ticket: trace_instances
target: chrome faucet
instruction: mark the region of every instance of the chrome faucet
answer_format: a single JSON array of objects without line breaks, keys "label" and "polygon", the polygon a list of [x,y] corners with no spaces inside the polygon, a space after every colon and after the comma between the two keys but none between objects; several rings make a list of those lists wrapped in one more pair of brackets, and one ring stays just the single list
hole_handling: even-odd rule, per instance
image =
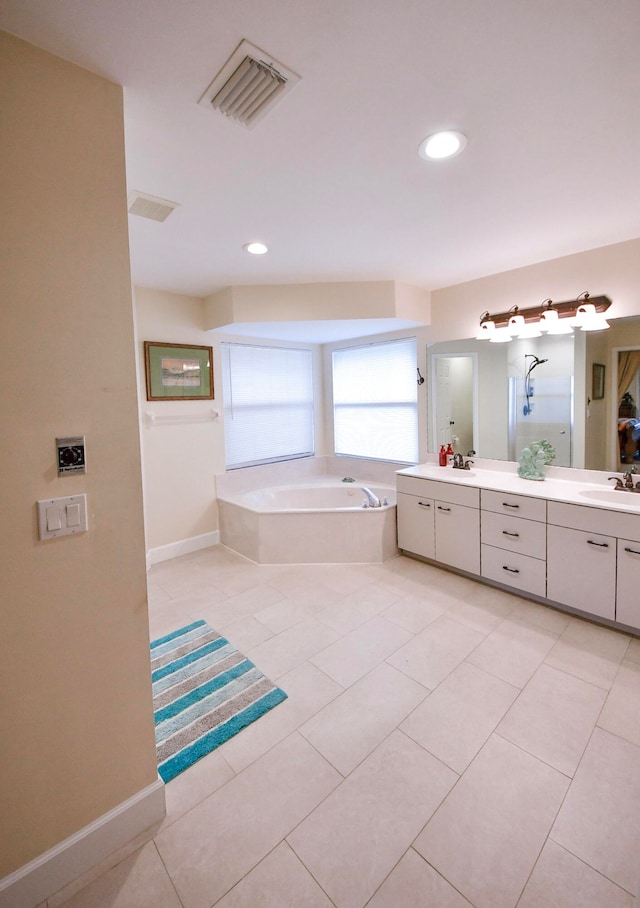
[{"label": "chrome faucet", "polygon": [[366,496],[368,505],[373,508],[377,508],[381,507],[381,502],[379,498],[367,487],[362,487],[362,490]]}]

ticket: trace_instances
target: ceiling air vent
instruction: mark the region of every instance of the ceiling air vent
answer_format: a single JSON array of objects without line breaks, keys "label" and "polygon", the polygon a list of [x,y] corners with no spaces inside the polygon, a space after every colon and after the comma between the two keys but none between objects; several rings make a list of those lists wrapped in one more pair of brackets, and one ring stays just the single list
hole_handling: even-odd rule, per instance
[{"label": "ceiling air vent", "polygon": [[128,212],[143,217],[157,221],[162,222],[168,217],[175,208],[179,207],[179,203],[173,202],[136,191],[132,191],[128,197]]},{"label": "ceiling air vent", "polygon": [[242,41],[201,98],[198,103],[208,105],[242,124],[251,128],[266,114],[271,107],[299,81],[299,76],[247,41]]}]

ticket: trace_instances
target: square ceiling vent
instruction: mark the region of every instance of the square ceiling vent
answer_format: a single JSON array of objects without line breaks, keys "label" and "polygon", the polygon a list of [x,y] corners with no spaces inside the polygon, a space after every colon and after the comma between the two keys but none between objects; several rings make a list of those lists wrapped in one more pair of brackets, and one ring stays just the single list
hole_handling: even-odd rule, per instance
[{"label": "square ceiling vent", "polygon": [[244,39],[214,79],[198,103],[209,106],[241,124],[251,128],[263,118],[267,112],[291,90],[300,79],[298,75],[255,46]]},{"label": "square ceiling vent", "polygon": [[128,213],[136,215],[160,222],[162,222],[180,205],[177,203],[137,191],[132,191],[128,197]]}]

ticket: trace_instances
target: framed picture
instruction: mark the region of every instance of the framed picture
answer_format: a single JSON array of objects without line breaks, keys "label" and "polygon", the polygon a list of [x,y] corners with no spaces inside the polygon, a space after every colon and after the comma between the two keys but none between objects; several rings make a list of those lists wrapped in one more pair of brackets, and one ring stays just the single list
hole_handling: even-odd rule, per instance
[{"label": "framed picture", "polygon": [[212,399],[214,395],[212,347],[180,344],[172,344],[144,341],[147,400],[183,400]]},{"label": "framed picture", "polygon": [[593,363],[592,372],[592,396],[593,400],[599,400],[604,398],[605,394],[605,365],[596,363]]}]

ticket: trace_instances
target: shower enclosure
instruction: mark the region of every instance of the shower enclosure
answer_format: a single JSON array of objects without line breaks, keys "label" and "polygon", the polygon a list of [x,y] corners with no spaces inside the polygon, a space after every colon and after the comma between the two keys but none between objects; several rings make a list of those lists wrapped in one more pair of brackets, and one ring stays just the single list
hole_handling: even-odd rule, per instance
[{"label": "shower enclosure", "polygon": [[553,466],[571,466],[573,423],[573,376],[535,377],[530,374],[526,377],[509,377],[509,459],[517,461],[523,448],[536,441],[546,440],[556,449],[556,457],[553,462]]}]

